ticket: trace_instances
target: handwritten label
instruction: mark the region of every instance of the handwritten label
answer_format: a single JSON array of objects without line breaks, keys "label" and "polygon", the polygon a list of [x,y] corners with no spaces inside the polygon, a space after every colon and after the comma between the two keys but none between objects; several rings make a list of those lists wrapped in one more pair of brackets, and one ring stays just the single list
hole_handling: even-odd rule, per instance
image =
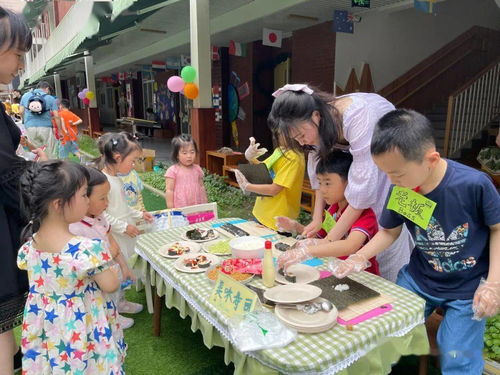
[{"label": "handwritten label", "polygon": [[254,292],[235,280],[219,271],[219,273],[209,299],[210,303],[225,315],[230,318],[236,315],[243,315],[254,310],[258,299],[258,296]]},{"label": "handwritten label", "polygon": [[433,212],[436,206],[435,202],[409,189],[395,186],[390,196],[387,208],[392,210],[398,213],[424,229],[426,230]]},{"label": "handwritten label", "polygon": [[336,224],[336,221],[332,215],[326,210],[325,211],[325,215],[324,220],[322,224],[322,230],[323,228],[326,232],[330,232]]}]

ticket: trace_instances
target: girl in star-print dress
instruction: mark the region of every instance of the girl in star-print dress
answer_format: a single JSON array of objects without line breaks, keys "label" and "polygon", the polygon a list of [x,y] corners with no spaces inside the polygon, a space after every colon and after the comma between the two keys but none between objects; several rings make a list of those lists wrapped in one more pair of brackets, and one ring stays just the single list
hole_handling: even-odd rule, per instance
[{"label": "girl in star-print dress", "polygon": [[23,352],[23,375],[68,374],[90,374],[117,375],[124,374],[123,365],[126,348],[122,331],[116,320],[117,315],[115,304],[105,301],[102,292],[113,292],[120,286],[116,272],[109,267],[112,257],[101,241],[72,235],[68,228],[70,223],[80,220],[86,214],[88,206],[87,187],[88,173],[84,167],[74,163],[61,161],[49,161],[33,165],[21,177],[22,200],[31,221],[24,234],[30,239],[18,250],[18,267],[28,270],[30,288],[24,312],[21,347]]}]

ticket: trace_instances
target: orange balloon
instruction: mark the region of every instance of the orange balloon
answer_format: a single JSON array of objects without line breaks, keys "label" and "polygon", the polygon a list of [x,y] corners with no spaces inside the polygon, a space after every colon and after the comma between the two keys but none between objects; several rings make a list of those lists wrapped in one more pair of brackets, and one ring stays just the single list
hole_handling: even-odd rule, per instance
[{"label": "orange balloon", "polygon": [[183,90],[184,91],[184,95],[189,99],[194,99],[198,97],[199,91],[199,90],[196,84],[192,83],[186,83]]}]

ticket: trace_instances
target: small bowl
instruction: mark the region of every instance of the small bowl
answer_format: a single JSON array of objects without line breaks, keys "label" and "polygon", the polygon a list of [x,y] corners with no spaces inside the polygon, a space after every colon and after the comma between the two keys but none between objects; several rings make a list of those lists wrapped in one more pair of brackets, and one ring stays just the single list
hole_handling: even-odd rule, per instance
[{"label": "small bowl", "polygon": [[259,258],[263,258],[265,246],[265,239],[255,236],[245,236],[232,239],[229,243],[232,253],[233,257],[245,259]]}]

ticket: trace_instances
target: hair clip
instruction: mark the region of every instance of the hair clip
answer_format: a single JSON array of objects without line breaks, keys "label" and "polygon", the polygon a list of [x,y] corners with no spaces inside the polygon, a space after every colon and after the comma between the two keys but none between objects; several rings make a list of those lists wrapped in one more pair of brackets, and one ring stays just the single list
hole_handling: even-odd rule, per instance
[{"label": "hair clip", "polygon": [[276,98],[277,97],[283,93],[287,91],[299,92],[303,92],[309,95],[311,95],[315,92],[305,84],[287,84],[282,87],[274,92],[272,96]]},{"label": "hair clip", "polygon": [[33,225],[33,220],[30,220],[28,224],[31,225]]},{"label": "hair clip", "polygon": [[118,140],[114,139],[112,141],[112,145],[115,146],[118,144]]}]

